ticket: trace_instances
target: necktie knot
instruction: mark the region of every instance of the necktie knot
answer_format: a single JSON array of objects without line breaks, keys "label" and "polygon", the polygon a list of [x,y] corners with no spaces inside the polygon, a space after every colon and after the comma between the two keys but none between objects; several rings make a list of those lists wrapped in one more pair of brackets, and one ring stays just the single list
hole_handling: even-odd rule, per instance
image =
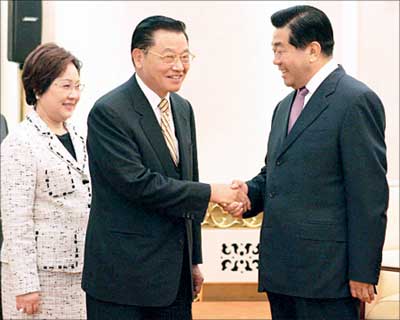
[{"label": "necktie knot", "polygon": [[305,97],[309,92],[309,90],[305,87],[303,87],[298,90],[298,94],[302,96],[303,97]]},{"label": "necktie knot", "polygon": [[169,104],[167,99],[165,98],[164,97],[158,105],[158,107],[162,113],[167,113],[169,110]]},{"label": "necktie knot", "polygon": [[290,132],[294,124],[300,115],[302,111],[304,105],[305,97],[309,92],[309,90],[305,87],[301,87],[303,88],[298,89],[296,95],[296,96],[293,102],[290,114],[288,126],[288,133]]}]

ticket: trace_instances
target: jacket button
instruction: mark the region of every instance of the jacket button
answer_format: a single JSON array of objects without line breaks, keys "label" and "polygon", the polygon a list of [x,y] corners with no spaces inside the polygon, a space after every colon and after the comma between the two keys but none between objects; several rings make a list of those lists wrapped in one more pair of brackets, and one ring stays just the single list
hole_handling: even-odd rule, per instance
[{"label": "jacket button", "polygon": [[276,162],[276,166],[280,166],[283,162],[281,160],[277,160]]},{"label": "jacket button", "polygon": [[274,198],[276,194],[275,192],[270,192],[269,194],[269,198]]}]

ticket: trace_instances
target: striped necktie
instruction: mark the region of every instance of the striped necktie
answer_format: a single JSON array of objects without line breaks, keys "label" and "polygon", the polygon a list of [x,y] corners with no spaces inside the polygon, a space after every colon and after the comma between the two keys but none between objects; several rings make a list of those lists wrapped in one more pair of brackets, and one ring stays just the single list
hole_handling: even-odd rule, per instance
[{"label": "striped necktie", "polygon": [[158,106],[161,112],[161,127],[166,143],[171,155],[172,159],[177,167],[178,163],[178,155],[175,144],[174,143],[174,135],[172,134],[170,125],[169,121],[170,117],[169,118],[170,108],[169,103],[167,99],[163,98],[165,99],[162,99]]}]

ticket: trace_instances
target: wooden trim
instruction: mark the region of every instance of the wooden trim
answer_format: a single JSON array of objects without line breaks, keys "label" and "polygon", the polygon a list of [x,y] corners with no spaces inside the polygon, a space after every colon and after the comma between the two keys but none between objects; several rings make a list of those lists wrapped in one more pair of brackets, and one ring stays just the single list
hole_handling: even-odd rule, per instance
[{"label": "wooden trim", "polygon": [[387,271],[396,272],[400,272],[400,268],[398,267],[385,266],[381,266],[381,271]]},{"label": "wooden trim", "polygon": [[192,310],[193,308],[193,320],[237,320],[241,319],[252,320],[266,320],[271,319],[271,314],[269,304],[267,301],[210,301],[206,302],[199,302],[193,303]]},{"label": "wooden trim", "polygon": [[204,283],[201,291],[199,297],[199,301],[268,301],[266,294],[258,291],[258,283]]}]

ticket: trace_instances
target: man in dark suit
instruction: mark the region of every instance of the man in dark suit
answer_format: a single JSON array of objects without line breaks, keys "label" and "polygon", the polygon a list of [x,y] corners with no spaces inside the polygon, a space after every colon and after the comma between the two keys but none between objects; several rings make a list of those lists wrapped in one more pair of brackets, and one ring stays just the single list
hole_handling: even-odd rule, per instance
[{"label": "man in dark suit", "polygon": [[8,133],[8,129],[7,122],[3,114],[0,114],[0,143],[2,142],[5,137]]},{"label": "man in dark suit", "polygon": [[[3,114],[0,114],[0,145],[1,143],[8,133],[8,129],[7,122]],[[1,251],[1,246],[3,241],[3,237],[1,223],[1,214],[0,216],[0,253]],[[0,287],[0,320],[3,319],[2,314],[1,295],[1,285]],[[1,267],[0,269],[0,285],[1,283]],[[0,268],[1,266],[1,261],[0,263]],[[1,173],[1,169],[0,171]]]},{"label": "man in dark suit", "polygon": [[237,200],[247,207],[248,198],[241,190],[232,190],[229,185],[199,183],[194,115],[190,103],[174,92],[179,90],[194,56],[190,52],[184,23],[167,17],[153,16],[141,21],[132,35],[131,52],[136,72],[128,81],[105,95],[96,102],[88,117],[88,152],[93,191],[91,210],[87,232],[82,286],[87,294],[87,315],[89,320],[110,319],[126,320],[139,319],[191,319],[192,294],[199,292],[203,280],[198,264],[202,263],[201,242],[201,226],[209,201],[227,203]]},{"label": "man in dark suit", "polygon": [[[259,289],[268,293],[273,319],[358,319],[360,301],[371,302],[374,298],[374,285],[378,282],[386,225],[386,213],[388,202],[388,187],[386,179],[386,148],[384,139],[385,119],[383,105],[375,93],[364,84],[346,74],[343,68],[334,63],[332,55],[334,45],[333,32],[329,19],[322,11],[310,6],[297,6],[279,11],[272,15],[271,20],[275,29],[272,42],[274,57],[273,63],[281,70],[284,84],[295,89],[279,103],[274,111],[265,164],[260,173],[249,182],[234,181],[233,187],[247,191],[253,208],[244,214],[245,219],[264,211],[260,242]],[[227,207],[232,214],[241,216],[242,210],[231,205]]]}]

